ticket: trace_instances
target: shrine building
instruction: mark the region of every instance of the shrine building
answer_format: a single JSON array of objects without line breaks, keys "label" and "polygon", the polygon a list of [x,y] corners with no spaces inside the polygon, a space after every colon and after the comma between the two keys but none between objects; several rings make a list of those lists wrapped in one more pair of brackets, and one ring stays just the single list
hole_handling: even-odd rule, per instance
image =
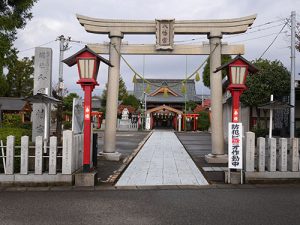
[{"label": "shrine building", "polygon": [[[198,104],[201,102],[200,98],[196,96],[195,81],[191,79],[186,81],[184,86],[185,91],[182,90],[183,86],[182,83],[184,79],[149,79],[145,82],[141,79],[136,79],[134,86],[134,93],[135,97],[146,104],[146,114],[150,121],[148,129],[161,128],[168,128],[172,129],[179,130],[183,129],[183,124],[181,121],[184,116],[185,102],[192,101]],[[191,118],[186,118],[189,119],[194,120],[191,115]],[[146,94],[145,89],[147,92]]]}]

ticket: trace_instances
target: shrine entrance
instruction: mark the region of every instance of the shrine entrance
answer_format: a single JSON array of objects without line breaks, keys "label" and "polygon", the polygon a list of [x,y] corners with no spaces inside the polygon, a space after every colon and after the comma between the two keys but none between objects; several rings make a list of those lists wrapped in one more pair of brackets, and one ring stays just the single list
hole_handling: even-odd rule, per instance
[{"label": "shrine entrance", "polygon": [[[107,34],[110,39],[110,43],[88,45],[92,50],[99,54],[109,54],[110,63],[114,66],[109,68],[108,75],[107,104],[106,109],[106,120],[104,138],[104,149],[107,159],[111,159],[120,158],[120,154],[116,153],[116,133],[118,92],[120,72],[120,60],[122,55],[209,55],[210,61],[211,112],[212,146],[212,154],[207,155],[206,159],[211,162],[216,161],[227,161],[224,148],[223,112],[222,107],[222,76],[221,71],[214,72],[221,64],[221,54],[233,55],[244,54],[244,45],[229,45],[221,41],[223,36],[242,33],[246,32],[249,26],[251,26],[256,18],[256,14],[246,17],[230,19],[204,20],[181,20],[169,19],[143,20],[124,20],[100,19],[77,15],[77,19],[87,32],[98,34]],[[199,44],[194,46],[181,44],[174,44],[174,35],[206,35],[210,43]],[[123,37],[130,34],[139,35],[147,35],[151,34],[156,36],[156,44],[122,44]],[[160,122],[164,125],[164,120]]]},{"label": "shrine entrance", "polygon": [[173,108],[169,106],[164,105],[151,109],[146,112],[147,117],[150,117],[150,129],[172,129],[177,130],[179,125],[180,127],[181,125],[181,120],[183,112],[179,110]]}]

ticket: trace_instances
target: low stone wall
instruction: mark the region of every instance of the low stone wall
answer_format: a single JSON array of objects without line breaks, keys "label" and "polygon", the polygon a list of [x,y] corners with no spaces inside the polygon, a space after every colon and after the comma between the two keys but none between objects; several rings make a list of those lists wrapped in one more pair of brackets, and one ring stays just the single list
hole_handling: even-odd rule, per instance
[{"label": "low stone wall", "polygon": [[264,138],[260,137],[255,141],[255,136],[253,132],[246,132],[246,141],[245,174],[245,180],[247,183],[257,181],[277,180],[298,179],[300,180],[300,174],[299,167],[300,169],[299,150],[299,139],[297,138],[285,139],[287,138]]},{"label": "low stone wall", "polygon": [[[37,136],[35,140],[35,146],[29,146],[29,137],[24,135],[21,139],[21,146],[15,146],[15,136],[8,136],[6,146],[2,146],[2,150],[4,156],[1,154],[0,160],[2,160],[4,171],[0,171],[0,185],[23,184],[28,184],[32,185],[37,184],[67,184],[72,185],[74,180],[74,172],[80,168],[82,164],[83,138],[83,134],[78,134],[74,135],[72,131],[67,130],[63,132],[63,145],[61,150],[57,145],[57,137],[50,137],[49,146],[43,146],[43,136]],[[33,170],[29,170],[29,160],[34,157],[34,161],[30,160],[34,163]],[[20,148],[20,155],[15,154],[17,148]],[[29,154],[31,148],[34,148],[34,155]],[[16,168],[20,168],[20,170],[16,172]],[[20,161],[15,159],[20,158]],[[59,160],[61,163],[57,164]]]}]

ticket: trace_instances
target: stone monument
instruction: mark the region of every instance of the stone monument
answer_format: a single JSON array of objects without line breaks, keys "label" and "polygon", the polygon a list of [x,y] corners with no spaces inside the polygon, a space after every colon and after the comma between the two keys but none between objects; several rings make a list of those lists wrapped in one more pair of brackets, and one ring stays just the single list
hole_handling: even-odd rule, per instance
[{"label": "stone monument", "polygon": [[[34,87],[33,94],[35,95],[39,93],[50,95],[51,91],[52,77],[52,50],[53,49],[49,48],[35,47],[34,70]],[[32,141],[35,141],[35,136],[44,136],[45,128],[45,107],[43,103],[33,103],[32,122]],[[50,124],[50,113],[47,119],[49,121],[48,124]],[[49,135],[49,130],[48,133]]]},{"label": "stone monument", "polygon": [[129,119],[129,112],[127,108],[124,108],[122,112],[122,116],[119,124],[119,129],[122,130],[128,130],[131,122]]}]

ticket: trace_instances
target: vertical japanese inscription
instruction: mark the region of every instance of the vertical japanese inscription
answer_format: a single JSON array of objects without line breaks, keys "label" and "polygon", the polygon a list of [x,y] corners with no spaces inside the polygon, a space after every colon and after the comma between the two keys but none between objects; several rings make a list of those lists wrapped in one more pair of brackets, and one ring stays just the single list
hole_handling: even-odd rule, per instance
[{"label": "vertical japanese inscription", "polygon": [[[41,93],[45,93],[46,88],[48,88],[50,94],[51,93],[52,73],[52,50],[53,49],[49,48],[35,47],[34,74],[34,94]],[[44,104],[38,103],[33,103],[32,122],[32,140],[35,141],[35,136],[43,136],[44,130]],[[48,120],[51,118],[47,118]]]},{"label": "vertical japanese inscription", "polygon": [[240,123],[229,123],[229,127],[228,144],[228,158],[229,156],[228,163],[228,168],[237,169],[241,169],[243,168],[242,161],[242,124]]},{"label": "vertical japanese inscription", "polygon": [[164,19],[162,20],[156,20],[156,50],[173,50],[174,38],[174,19],[170,20]]}]

